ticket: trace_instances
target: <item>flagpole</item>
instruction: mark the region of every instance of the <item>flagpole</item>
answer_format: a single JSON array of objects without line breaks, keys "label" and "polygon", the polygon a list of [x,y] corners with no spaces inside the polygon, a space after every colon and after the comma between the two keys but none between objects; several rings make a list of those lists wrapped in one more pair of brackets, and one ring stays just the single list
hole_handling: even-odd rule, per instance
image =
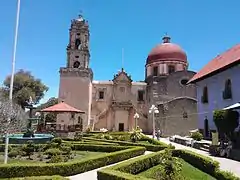
[{"label": "flagpole", "polygon": [[[16,23],[15,29],[14,46],[13,51],[12,64],[12,68],[10,84],[9,100],[10,108],[13,108],[12,107],[12,103],[13,89],[13,85],[15,70],[16,52],[18,36],[19,21],[20,9],[20,0],[17,0],[17,6]],[[9,139],[8,134],[9,136],[8,127],[9,125],[11,120],[10,113],[7,122],[5,138],[5,145],[4,160],[4,164],[7,164],[8,156],[8,149]],[[11,110],[9,111],[11,114],[12,109],[9,109]]]}]

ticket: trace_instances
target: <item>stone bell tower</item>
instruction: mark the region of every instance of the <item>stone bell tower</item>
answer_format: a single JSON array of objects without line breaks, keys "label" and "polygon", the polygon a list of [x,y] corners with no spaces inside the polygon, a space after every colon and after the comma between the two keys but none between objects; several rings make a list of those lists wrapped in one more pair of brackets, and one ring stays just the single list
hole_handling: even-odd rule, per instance
[{"label": "stone bell tower", "polygon": [[[64,101],[68,104],[76,108],[85,112],[85,115],[81,115],[81,117],[74,117],[78,123],[81,119],[83,130],[89,125],[91,113],[91,103],[92,85],[93,73],[91,68],[89,68],[90,53],[89,50],[89,40],[90,36],[88,23],[81,15],[76,19],[71,20],[71,26],[69,32],[69,43],[67,47],[67,60],[66,67],[60,67],[60,78],[59,97],[59,101]],[[60,115],[58,118],[58,123],[64,122],[64,124],[72,124],[65,118],[60,120]]]}]

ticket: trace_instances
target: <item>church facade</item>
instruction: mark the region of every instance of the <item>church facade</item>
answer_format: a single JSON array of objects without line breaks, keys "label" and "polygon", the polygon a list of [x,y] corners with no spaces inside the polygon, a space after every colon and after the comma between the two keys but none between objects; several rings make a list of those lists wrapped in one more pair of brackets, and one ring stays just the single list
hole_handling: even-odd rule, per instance
[{"label": "church facade", "polygon": [[155,128],[161,130],[163,134],[167,136],[176,134],[185,135],[191,130],[198,128],[197,119],[197,111],[196,88],[194,84],[187,85],[188,80],[194,76],[195,72],[188,70],[187,54],[179,46],[170,42],[170,37],[167,36],[163,37],[163,42],[152,49],[147,58],[145,68],[145,80],[140,82],[134,82],[129,74],[123,69],[115,74],[110,81],[97,81],[93,80],[93,72],[89,65],[90,58],[89,45],[90,36],[88,23],[81,15],[79,18],[72,20],[69,35],[69,43],[67,47],[67,58],[66,67],[60,68],[59,101],[64,101],[70,105],[85,112],[85,116],[79,115],[68,115],[66,114],[58,115],[57,122],[57,130],[63,130],[65,126],[75,125],[79,125],[83,131],[88,127],[99,131],[102,127],[112,131],[131,131],[135,126],[134,114],[138,113],[137,125],[147,133],[152,133],[153,129],[153,124],[152,117],[149,113],[149,109],[153,104],[158,108],[159,113],[155,115]]}]

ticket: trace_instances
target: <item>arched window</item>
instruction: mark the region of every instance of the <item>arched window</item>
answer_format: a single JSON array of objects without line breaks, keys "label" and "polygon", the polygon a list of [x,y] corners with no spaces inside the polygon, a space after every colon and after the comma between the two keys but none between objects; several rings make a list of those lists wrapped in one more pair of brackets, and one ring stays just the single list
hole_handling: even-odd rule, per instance
[{"label": "arched window", "polygon": [[232,80],[228,79],[225,81],[225,87],[223,93],[223,99],[231,99],[232,98],[232,94],[231,81]]},{"label": "arched window", "polygon": [[80,62],[79,61],[75,61],[73,65],[73,68],[79,68],[80,64]]},{"label": "arched window", "polygon": [[202,102],[203,103],[208,103],[208,89],[206,85],[203,89]]},{"label": "arched window", "polygon": [[75,49],[80,49],[81,45],[81,43],[80,39],[76,39],[75,44]]}]

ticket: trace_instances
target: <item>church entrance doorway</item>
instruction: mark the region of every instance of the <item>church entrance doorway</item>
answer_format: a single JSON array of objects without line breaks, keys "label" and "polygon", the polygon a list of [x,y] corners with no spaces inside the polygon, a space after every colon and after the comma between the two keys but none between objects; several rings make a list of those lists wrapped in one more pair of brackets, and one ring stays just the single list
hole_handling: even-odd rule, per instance
[{"label": "church entrance doorway", "polygon": [[205,137],[209,137],[209,127],[208,120],[209,119],[205,118],[204,123],[204,135]]},{"label": "church entrance doorway", "polygon": [[119,131],[124,131],[124,123],[119,123]]}]

